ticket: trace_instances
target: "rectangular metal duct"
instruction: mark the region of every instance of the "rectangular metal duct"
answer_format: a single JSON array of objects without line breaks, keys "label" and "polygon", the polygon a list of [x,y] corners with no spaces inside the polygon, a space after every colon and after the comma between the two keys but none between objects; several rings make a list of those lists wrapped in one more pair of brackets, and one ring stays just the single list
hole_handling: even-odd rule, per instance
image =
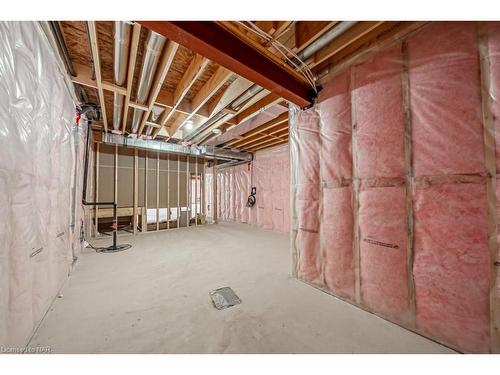
[{"label": "rectangular metal duct", "polygon": [[212,146],[192,146],[186,147],[179,144],[170,143],[156,140],[147,140],[138,138],[126,137],[120,134],[104,133],[103,136],[103,143],[112,145],[116,145],[124,147],[142,149],[152,151],[196,156],[227,161],[252,161],[252,154],[245,152],[238,152],[226,149],[219,148]]}]

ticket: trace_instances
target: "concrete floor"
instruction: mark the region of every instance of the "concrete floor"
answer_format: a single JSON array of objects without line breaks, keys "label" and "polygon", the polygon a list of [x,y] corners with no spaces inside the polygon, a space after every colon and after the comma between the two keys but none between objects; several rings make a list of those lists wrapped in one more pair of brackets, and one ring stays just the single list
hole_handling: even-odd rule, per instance
[{"label": "concrete floor", "polygon": [[[207,226],[125,237],[119,241],[133,244],[132,249],[119,253],[105,254],[86,249],[77,262],[76,268],[62,291],[63,297],[56,300],[29,345],[51,346],[53,353],[451,353],[451,350],[317,290],[290,277],[289,236],[266,231],[242,224],[225,223],[214,226]],[[242,300],[242,304],[220,311],[212,306],[208,291],[223,286],[231,286]]]}]

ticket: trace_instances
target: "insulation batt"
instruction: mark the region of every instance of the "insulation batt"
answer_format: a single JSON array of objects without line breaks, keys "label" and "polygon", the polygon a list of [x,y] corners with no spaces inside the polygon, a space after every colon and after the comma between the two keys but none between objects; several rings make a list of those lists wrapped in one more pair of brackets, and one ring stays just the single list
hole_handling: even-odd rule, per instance
[{"label": "insulation batt", "polygon": [[479,64],[476,27],[473,23],[435,23],[408,39],[409,59],[409,71],[412,123],[414,176],[449,174],[468,174],[484,172],[483,128],[482,127]]},{"label": "insulation batt", "polygon": [[355,86],[353,94],[355,98],[355,109],[357,126],[356,135],[356,143],[358,167],[358,177],[362,179],[382,177],[404,177],[404,133],[402,95],[402,62],[400,45],[396,45],[375,55],[373,60],[353,68],[355,72]]},{"label": "insulation batt", "polygon": [[292,115],[293,121],[297,123],[297,136],[298,152],[301,157],[301,162],[298,166],[298,175],[296,212],[298,223],[296,243],[298,250],[299,257],[298,276],[304,280],[312,283],[323,284],[320,259],[320,152],[320,115],[315,111],[300,112],[296,111]]},{"label": "insulation batt", "polygon": [[353,97],[357,127],[355,140],[356,140],[357,175],[363,184],[364,179],[378,179],[377,188],[367,188],[359,193],[359,230],[361,303],[373,310],[400,322],[406,322],[409,305],[407,279],[407,231],[404,187],[387,185],[381,178],[404,177],[404,132],[402,94],[402,58],[400,45],[396,45],[386,50],[378,53],[369,61],[354,68],[354,80]]},{"label": "insulation batt", "polygon": [[[499,249],[488,243],[488,204],[496,199],[497,217],[500,217],[500,177],[496,176],[496,196],[487,193],[488,176],[485,165],[485,132],[483,126],[483,99],[491,106],[496,142],[496,170],[500,170],[500,23],[433,22],[407,37],[381,49],[375,49],[325,83],[314,107],[304,111],[292,106],[290,112],[290,127],[292,186],[292,247],[297,277],[395,322],[461,351],[479,353],[500,352],[498,327],[500,299],[499,270],[491,262],[500,261]],[[481,97],[481,74],[484,82],[490,82],[489,99]],[[485,51],[488,55],[481,65],[479,55]],[[479,48],[483,40],[487,48]]]},{"label": "insulation batt", "polygon": [[[416,191],[414,213],[415,242],[414,247],[414,270],[417,326],[432,336],[468,351],[487,352],[489,339],[489,296],[488,289],[489,281],[486,198],[484,185],[445,185]],[[478,52],[476,26],[471,23],[436,23],[408,40],[414,171],[415,176],[485,173]]]},{"label": "insulation batt", "polygon": [[359,195],[360,206],[359,210],[361,290],[361,302],[372,310],[380,313],[400,323],[406,323],[409,304],[407,278],[407,235],[405,201],[405,187],[383,187],[381,188],[371,188],[361,191]]},{"label": "insulation batt", "polygon": [[[252,224],[264,229],[288,233],[290,226],[290,212],[289,208],[290,196],[290,166],[288,145],[281,145],[267,149],[257,151],[254,156],[254,161],[250,164],[244,164],[217,169],[217,186],[219,219]],[[252,185],[257,188],[256,203],[251,209],[246,206]],[[207,204],[210,204],[212,169],[208,169],[206,184]]]},{"label": "insulation batt", "polygon": [[74,255],[79,254],[73,244],[79,244],[79,222],[73,222],[75,231],[71,229],[73,215],[81,217],[71,209],[79,210],[75,196],[71,194],[71,189],[76,172],[74,168],[78,157],[72,135],[75,111],[73,96],[65,82],[65,78],[46,36],[37,22],[0,22],[0,215],[2,222],[0,226],[0,347],[22,347],[26,345],[34,329],[45,313],[69,274]]},{"label": "insulation batt", "polygon": [[489,344],[489,258],[487,239],[487,223],[485,185],[469,184],[447,184],[416,190],[414,208],[415,222],[414,237],[415,245],[414,274],[416,298],[416,325],[426,333],[470,352],[487,352]]},{"label": "insulation batt", "polygon": [[[354,287],[355,283],[353,257],[353,237],[354,229],[352,199],[352,164],[351,143],[352,133],[351,128],[350,72],[346,72],[336,78],[324,88],[320,94],[320,103],[317,110],[321,113],[320,133],[321,137],[321,163],[320,167],[323,205],[320,236],[321,236],[321,255],[323,259],[323,274],[325,287],[341,297],[354,300]],[[343,217],[342,221],[337,219]]]}]

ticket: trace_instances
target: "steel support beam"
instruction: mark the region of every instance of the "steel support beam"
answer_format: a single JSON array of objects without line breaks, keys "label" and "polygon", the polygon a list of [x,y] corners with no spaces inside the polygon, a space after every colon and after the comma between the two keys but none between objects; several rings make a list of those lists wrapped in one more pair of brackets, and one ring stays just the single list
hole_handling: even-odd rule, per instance
[{"label": "steel support beam", "polygon": [[257,50],[217,23],[212,21],[138,21],[143,26],[160,34],[219,64],[241,76],[301,107],[311,104],[313,90],[305,80],[301,80],[274,61]]}]

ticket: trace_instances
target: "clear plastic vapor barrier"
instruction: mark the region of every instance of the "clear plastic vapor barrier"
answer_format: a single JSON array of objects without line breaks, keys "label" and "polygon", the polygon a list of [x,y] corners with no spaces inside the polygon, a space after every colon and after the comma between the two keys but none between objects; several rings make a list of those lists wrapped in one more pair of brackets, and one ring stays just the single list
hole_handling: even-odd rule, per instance
[{"label": "clear plastic vapor barrier", "polygon": [[499,167],[500,136],[500,23],[447,22],[430,24],[401,40],[375,50],[328,80],[314,107],[305,111],[292,107],[290,118],[292,180],[292,242],[295,274],[298,278],[396,323],[464,352],[500,352],[500,300],[497,210],[500,195],[496,180]]},{"label": "clear plastic vapor barrier", "polygon": [[70,272],[74,253],[79,252],[79,227],[77,222],[82,220],[81,207],[75,199],[75,193],[81,178],[75,175],[82,172],[77,159],[82,157],[75,149],[75,144],[82,144],[83,134],[74,133],[75,106],[72,93],[66,84],[63,71],[40,25],[33,22],[0,22],[0,216],[1,220],[0,231],[0,347],[22,347],[26,345],[34,329],[45,313]]},{"label": "clear plastic vapor barrier", "polygon": [[[288,233],[290,226],[290,176],[289,152],[288,143],[256,152],[252,162],[233,166],[217,168],[217,211],[219,220],[228,221],[233,221],[252,224],[264,229]],[[213,218],[212,207],[212,169],[208,167],[206,178],[206,198],[208,216]],[[248,199],[252,192],[252,187],[255,188],[255,203],[252,207],[247,206]]]}]

